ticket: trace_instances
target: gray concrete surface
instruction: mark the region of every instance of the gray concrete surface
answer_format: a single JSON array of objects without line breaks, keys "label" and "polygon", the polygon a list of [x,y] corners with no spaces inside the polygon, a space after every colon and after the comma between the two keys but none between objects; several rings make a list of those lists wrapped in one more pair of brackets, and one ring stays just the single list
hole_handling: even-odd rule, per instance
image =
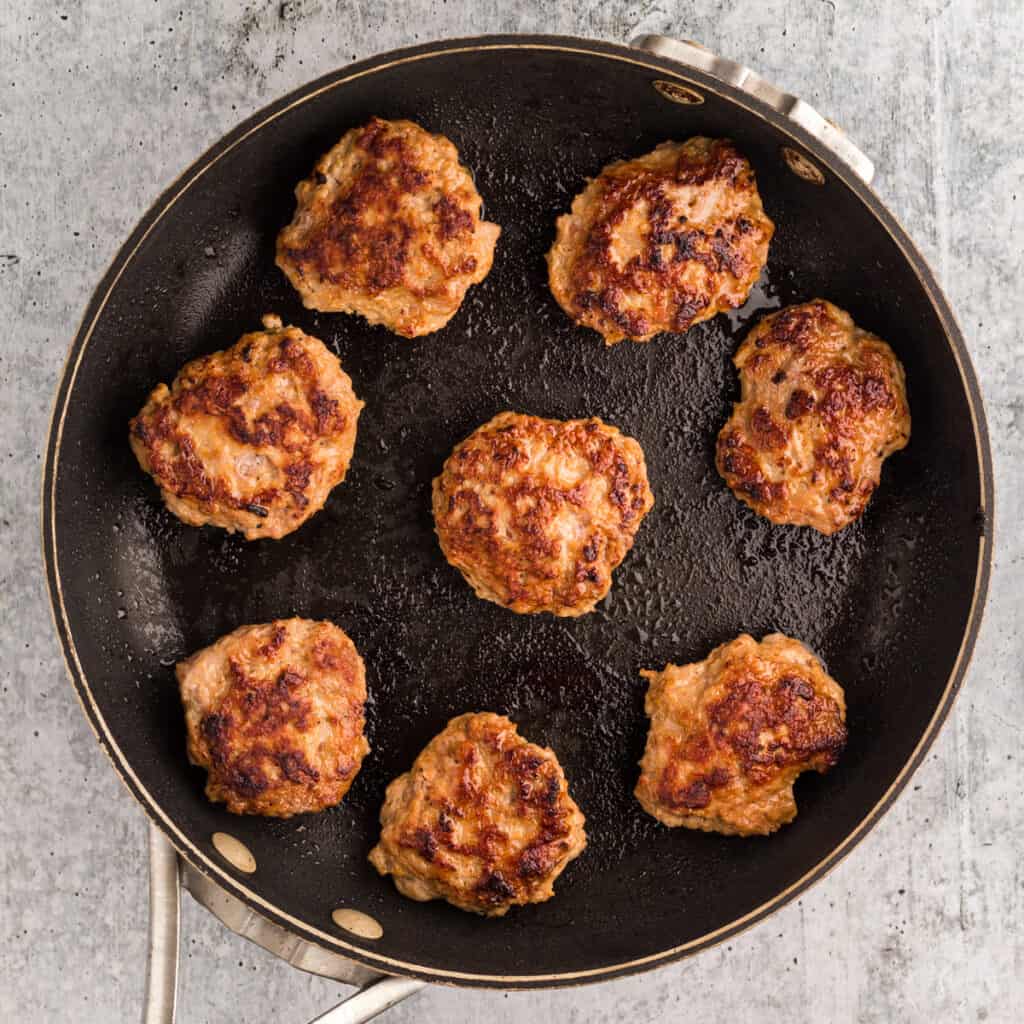
[{"label": "gray concrete surface", "polygon": [[[37,513],[41,459],[52,395],[70,339],[94,284],[141,212],[184,166],[239,120],[285,91],[356,57],[435,37],[492,32],[560,32],[624,41],[642,30],[676,34],[748,63],[840,121],[879,165],[877,189],[930,258],[961,320],[985,390],[1001,511],[995,572],[986,622],[965,689],[940,740],[902,798],[868,840],[804,898],[725,946],[654,974],[570,991],[513,994],[433,988],[391,1014],[389,1021],[821,1021],[1020,1021],[1024,998],[1024,904],[1021,722],[1024,710],[1020,506],[1024,481],[1024,347],[1018,317],[1024,262],[1022,171],[1024,8],[1019,0],[917,0],[913,3],[778,0],[684,3],[609,0],[368,3],[187,4],[129,0],[56,4],[8,0],[0,5],[0,321],[0,577],[0,1021],[70,1020],[91,1024],[137,1020],[145,981],[145,822],[96,745],[66,680],[42,586]],[[228,933],[188,901],[181,1021],[304,1021],[338,1000],[344,987],[295,972]]]}]

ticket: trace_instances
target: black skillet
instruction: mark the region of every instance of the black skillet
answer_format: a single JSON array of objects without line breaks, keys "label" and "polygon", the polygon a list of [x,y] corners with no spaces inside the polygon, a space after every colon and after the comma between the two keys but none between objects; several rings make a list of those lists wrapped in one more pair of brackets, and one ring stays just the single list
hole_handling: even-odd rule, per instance
[{"label": "black skillet", "polygon": [[[977,632],[990,560],[991,468],[980,396],[961,335],[931,273],[900,227],[835,148],[856,164],[859,154],[812,111],[697,49],[646,41],[712,73],[623,46],[554,37],[493,37],[427,45],[361,62],[296,91],[234,129],[160,198],[126,243],[90,303],[60,386],[44,472],[44,542],[50,591],[71,674],[91,724],[128,787],[190,865],[291,934],[379,970],[431,980],[509,987],[567,984],[643,970],[718,942],[788,901],[842,857],[872,827],[925,754],[954,698]],[[285,540],[251,543],[171,518],[129,451],[126,425],[156,381],[169,381],[186,361],[229,344],[273,311],[331,345],[366,402],[350,476],[313,520]],[[657,502],[599,610],[578,620],[518,616],[479,600],[441,555],[431,528],[430,482],[455,442],[505,408],[559,418],[598,415],[640,440]],[[696,134],[729,135],[753,163],[766,210],[778,226],[765,276],[745,308],[679,335],[606,349],[595,334],[572,326],[548,294],[544,260],[556,217],[603,164]],[[443,332],[408,342],[353,317],[306,312],[273,262],[274,236],[293,213],[292,187],[345,131],[375,115],[410,118],[451,138],[474,173],[490,219],[503,226],[493,271]],[[713,443],[738,388],[729,357],[763,311],[818,296],[832,300],[893,345],[906,368],[914,424],[910,447],[890,460],[864,519],[831,538],[761,520],[730,494],[714,470]],[[740,840],[661,827],[631,797],[645,734],[641,668],[697,659],[743,630],[758,636],[776,629],[808,642],[847,689],[850,744],[835,771],[798,782],[799,818],[772,838]],[[494,921],[403,898],[366,863],[385,787],[452,715],[483,708],[511,715],[529,739],[555,748],[586,817],[590,846],[559,880],[555,899]],[[335,620],[352,636],[368,663],[370,757],[342,806],[285,822],[233,817],[203,798],[204,774],[187,766],[173,662],[241,624],[294,615]],[[229,831],[253,851],[254,874],[237,872],[210,845],[214,832]],[[359,939],[331,923],[337,906],[364,910],[384,929],[378,940]]]}]

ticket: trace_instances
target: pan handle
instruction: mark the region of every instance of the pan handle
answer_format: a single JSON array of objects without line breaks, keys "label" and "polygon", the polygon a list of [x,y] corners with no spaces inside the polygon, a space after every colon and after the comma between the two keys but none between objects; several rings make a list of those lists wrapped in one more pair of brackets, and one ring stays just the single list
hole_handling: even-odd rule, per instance
[{"label": "pan handle", "polygon": [[313,1020],[309,1024],[364,1024],[408,997],[423,987],[425,983],[415,979],[393,976],[382,976],[379,980],[369,983],[340,1004]]},{"label": "pan handle", "polygon": [[149,823],[149,944],[145,1001],[143,1024],[174,1024],[175,1016],[179,946],[180,902],[180,867],[177,853],[156,826]]},{"label": "pan handle", "polygon": [[808,103],[779,89],[742,64],[717,56],[698,44],[658,34],[646,34],[635,37],[630,43],[632,47],[673,60],[685,66],[708,74],[760,100],[804,129],[842,161],[866,184],[870,184],[875,173],[874,163],[848,137],[838,126],[823,116]]},{"label": "pan handle", "polygon": [[161,831],[151,822],[149,836],[150,868],[150,904],[149,959],[143,1024],[174,1024],[179,941],[180,891],[183,885],[200,903],[230,929],[300,969],[359,987],[357,992],[337,1006],[315,1019],[311,1024],[363,1024],[418,991],[425,983],[416,979],[384,975],[294,935],[256,912],[183,861]]}]

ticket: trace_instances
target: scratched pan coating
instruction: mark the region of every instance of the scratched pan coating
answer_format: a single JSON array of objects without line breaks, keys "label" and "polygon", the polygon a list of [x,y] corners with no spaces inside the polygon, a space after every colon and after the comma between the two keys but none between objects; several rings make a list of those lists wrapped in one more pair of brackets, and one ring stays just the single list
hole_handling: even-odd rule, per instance
[{"label": "scratched pan coating", "polygon": [[[495,38],[425,47],[348,68],[290,96],[229,135],[155,205],[120,254],[89,308],[62,383],[46,465],[44,539],[59,631],[86,711],[130,789],[195,865],[298,934],[393,971],[499,986],[562,983],[634,970],[704,947],[777,906],[820,874],[869,828],[920,759],[951,703],[975,634],[987,570],[991,478],[980,401],[962,342],[927,269],[877,201],[864,187],[842,182],[813,140],[780,132],[778,117],[693,72],[684,79],[707,96],[703,106],[679,106],[652,86],[676,66],[603,43]],[[320,514],[287,539],[251,543],[215,530],[186,527],[168,514],[129,450],[126,425],[157,381],[169,382],[185,361],[231,344],[269,311],[321,338],[339,355],[365,405],[351,471]],[[605,348],[594,333],[572,327],[547,292],[544,259],[557,217],[603,164],[699,133],[732,137],[754,165],[765,207],[778,226],[766,274],[743,310],[650,343]],[[640,440],[657,501],[598,611],[577,620],[517,616],[478,599],[442,556],[431,528],[430,483],[455,443],[502,409],[560,418],[599,416]],[[354,317],[306,312],[273,262],[275,234],[292,216],[292,187],[343,133],[374,115],[412,119],[451,138],[474,173],[490,219],[503,226],[493,271],[442,332],[408,342]],[[890,460],[864,519],[832,538],[761,520],[731,495],[714,471],[714,439],[738,391],[730,355],[763,311],[822,295],[891,343],[906,366],[914,427],[910,447]],[[631,796],[646,729],[640,669],[696,659],[743,630],[758,636],[778,630],[808,642],[847,689],[850,743],[836,770],[797,783],[798,819],[773,837],[741,840],[662,827]],[[554,900],[492,921],[403,898],[366,863],[386,785],[454,714],[483,709],[510,714],[526,737],[556,750],[587,821],[589,848],[559,879]],[[204,773],[188,766],[173,662],[240,625],[290,615],[332,619],[350,633],[368,664],[370,756],[342,806],[286,822],[232,817],[203,798]],[[240,837],[256,855],[256,874],[236,877],[214,852],[209,837],[222,829]],[[384,928],[380,940],[361,940],[332,926],[330,912],[341,905],[370,913]],[[794,177],[779,155],[780,143],[801,145],[827,169],[823,188]]]}]

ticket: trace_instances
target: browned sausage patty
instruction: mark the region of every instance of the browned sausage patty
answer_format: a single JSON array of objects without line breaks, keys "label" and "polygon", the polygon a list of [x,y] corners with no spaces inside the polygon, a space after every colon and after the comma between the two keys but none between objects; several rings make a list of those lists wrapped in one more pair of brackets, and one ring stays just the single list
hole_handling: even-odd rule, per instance
[{"label": "browned sausage patty", "polygon": [[295,530],[322,507],[332,489],[344,479],[352,456],[359,414],[362,406],[337,358],[319,340],[294,327],[283,328],[278,317],[264,317],[267,330],[244,335],[232,348],[187,363],[170,386],[158,385],[130,426],[130,443],[142,468],[154,478],[170,511],[190,525],[212,525],[243,533],[246,539],[279,538]]},{"label": "browned sausage patty", "polygon": [[558,218],[556,240],[548,255],[550,290],[575,323],[597,330],[609,345],[627,339],[643,342],[664,331],[681,332],[745,301],[765,264],[775,225],[764,213],[751,166],[729,141],[695,137],[683,143],[665,143],[643,157],[608,165],[572,203],[571,213]]},{"label": "browned sausage patty", "polygon": [[469,287],[483,280],[489,272],[500,227],[479,219],[482,202],[469,171],[460,163],[458,151],[447,137],[430,134],[411,121],[373,119],[366,125],[348,132],[317,164],[311,177],[296,186],[297,208],[293,221],[278,235],[277,262],[309,309],[356,313],[403,336],[414,337],[441,329],[459,308]]},{"label": "browned sausage patty", "polygon": [[715,649],[704,661],[642,673],[650,682],[645,708],[651,720],[636,796],[646,811],[667,825],[738,835],[769,834],[793,819],[797,813],[792,783],[805,770],[824,772],[835,764],[846,743],[845,701],[842,689],[803,644],[779,634],[769,635],[759,644],[746,634]]},{"label": "browned sausage patty", "polygon": [[369,749],[364,733],[365,674],[363,662],[347,634],[332,623],[297,618],[241,627],[177,665],[176,673],[185,710],[189,761],[208,770],[206,794],[211,801],[224,802],[230,812],[286,818],[298,813],[317,812],[340,802],[352,784]]},{"label": "browned sausage patty", "polygon": [[455,448],[433,486],[433,512],[440,545],[449,562],[461,571],[478,596],[520,613],[549,612],[563,617],[588,613],[609,592],[613,573],[630,549],[641,522],[654,503],[640,444],[598,419],[561,421],[505,412],[483,425]]},{"label": "browned sausage patty", "polygon": [[787,308],[763,319],[750,333],[734,357],[742,385],[741,397],[717,441],[717,469],[738,498],[772,522],[811,526],[826,534],[833,534],[861,516],[879,482],[883,460],[906,445],[910,436],[910,417],[903,369],[889,345],[855,325],[848,313],[821,299]]},{"label": "browned sausage patty", "polygon": [[490,712],[457,717],[420,753],[411,770],[389,784],[381,815],[381,839],[370,855],[370,862],[383,874],[391,874],[399,891],[414,900],[445,899],[458,908],[490,916],[502,916],[512,906],[546,901],[553,895],[553,883],[568,863],[585,848],[584,816],[569,795],[565,777],[553,751],[526,742],[509,719]]}]

